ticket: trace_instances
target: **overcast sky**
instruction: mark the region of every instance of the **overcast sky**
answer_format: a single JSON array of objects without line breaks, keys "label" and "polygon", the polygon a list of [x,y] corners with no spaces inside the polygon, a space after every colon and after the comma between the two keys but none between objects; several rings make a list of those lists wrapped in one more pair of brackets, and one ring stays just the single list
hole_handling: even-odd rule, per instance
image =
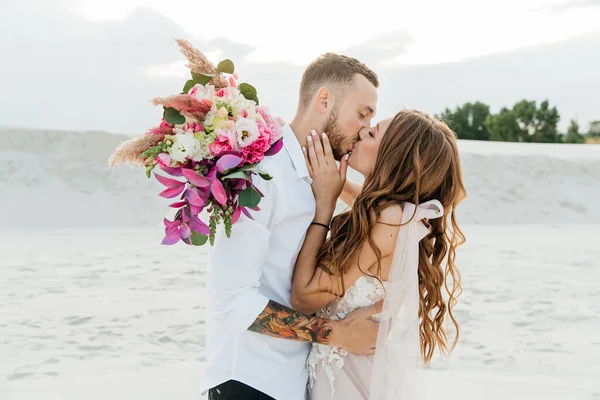
[{"label": "overcast sky", "polygon": [[570,118],[577,118],[585,128],[590,119],[600,119],[600,79],[596,71],[600,70],[600,0],[538,0],[322,1],[305,0],[298,8],[280,0],[216,2],[169,0],[0,0],[0,50],[3,55],[0,65],[0,124],[59,129],[100,129],[116,132],[139,133],[156,122],[161,112],[147,103],[153,96],[177,92],[187,77],[173,37],[186,37],[215,60],[226,57],[233,59],[241,76],[257,87],[261,101],[289,120],[295,111],[299,80],[305,65],[324,51],[334,51],[358,57],[381,75],[381,85],[378,118],[383,118],[403,106],[420,108],[435,113],[466,101],[483,100],[496,109],[524,98],[539,100],[547,98],[560,109],[563,127]]}]

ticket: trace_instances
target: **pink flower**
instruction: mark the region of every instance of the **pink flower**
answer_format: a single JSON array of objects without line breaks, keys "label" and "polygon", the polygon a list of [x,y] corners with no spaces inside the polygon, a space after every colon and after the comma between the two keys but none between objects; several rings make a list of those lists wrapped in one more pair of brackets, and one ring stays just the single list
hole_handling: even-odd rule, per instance
[{"label": "pink flower", "polygon": [[201,124],[197,123],[193,123],[192,122],[191,127],[194,133],[199,132],[204,132],[204,128]]},{"label": "pink flower", "polygon": [[209,145],[209,150],[213,156],[217,157],[226,152],[232,151],[233,149],[226,134],[223,132],[218,132],[219,136],[214,142]]},{"label": "pink flower", "polygon": [[256,108],[256,112],[262,116],[266,124],[261,124],[261,128],[264,128],[265,133],[269,135],[269,140],[271,144],[275,142],[281,138],[282,134],[282,129],[283,121],[273,117],[270,113],[265,107],[260,106]]},{"label": "pink flower", "polygon": [[166,121],[166,119],[162,118],[161,122],[159,126],[159,128],[165,129],[169,129],[173,127],[171,124]]},{"label": "pink flower", "polygon": [[227,93],[227,89],[226,88],[222,88],[217,91],[217,96],[220,97],[225,97]]},{"label": "pink flower", "polygon": [[270,147],[269,140],[267,136],[261,135],[260,137],[246,147],[242,149],[242,157],[246,163],[254,164],[260,161],[264,158],[264,154]]}]

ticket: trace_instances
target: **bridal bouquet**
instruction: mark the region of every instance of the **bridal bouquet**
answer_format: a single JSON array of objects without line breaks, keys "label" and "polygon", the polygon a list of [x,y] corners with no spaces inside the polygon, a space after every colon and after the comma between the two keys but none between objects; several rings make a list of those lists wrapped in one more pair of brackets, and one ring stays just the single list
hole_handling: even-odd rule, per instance
[{"label": "bridal bouquet", "polygon": [[[259,105],[256,89],[247,83],[238,84],[232,60],[223,60],[215,68],[198,49],[193,48],[189,42],[178,39],[177,43],[189,62],[187,66],[191,71],[191,79],[185,83],[182,93],[153,100],[153,104],[163,106],[164,111],[161,123],[144,134],[120,145],[110,159],[111,166],[126,164],[144,165],[148,179],[153,175],[166,188],[158,194],[163,197],[176,200],[169,206],[178,210],[173,220],[164,219],[165,235],[162,244],[171,245],[181,241],[189,245],[203,245],[208,241],[213,244],[217,225],[222,221],[228,238],[232,228],[242,213],[251,218],[248,209],[259,210],[258,205],[263,195],[253,184],[253,178],[272,179],[269,175],[259,170],[257,165],[265,157],[275,155],[282,147],[282,121],[274,116],[265,108]],[[203,221],[200,216],[203,210],[207,211],[208,221]],[[156,166],[163,174],[155,173]]]}]

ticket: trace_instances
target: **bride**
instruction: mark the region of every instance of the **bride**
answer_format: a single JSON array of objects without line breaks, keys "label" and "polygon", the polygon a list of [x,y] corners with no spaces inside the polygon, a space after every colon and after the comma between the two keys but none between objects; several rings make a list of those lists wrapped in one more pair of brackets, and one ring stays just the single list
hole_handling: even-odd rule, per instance
[{"label": "bride", "polygon": [[[369,399],[373,400],[418,399],[423,385],[419,383],[419,367],[430,362],[436,348],[445,354],[453,349],[458,338],[458,325],[451,311],[461,291],[460,276],[455,263],[456,248],[466,241],[458,226],[454,210],[466,196],[462,178],[456,135],[445,124],[418,111],[403,110],[362,135],[349,157],[343,159],[338,170],[327,136],[312,134],[304,151],[309,171],[313,180],[312,187],[317,206],[314,221],[310,226],[297,260],[293,277],[292,306],[295,310],[340,320],[353,311],[383,301],[377,346],[372,355],[360,356],[348,353],[341,349],[314,344],[307,361],[310,399],[315,400],[338,399]],[[345,179],[348,164],[366,179],[362,186]],[[332,219],[338,197],[351,208]],[[450,342],[444,323],[447,317],[452,321],[455,339]]]}]

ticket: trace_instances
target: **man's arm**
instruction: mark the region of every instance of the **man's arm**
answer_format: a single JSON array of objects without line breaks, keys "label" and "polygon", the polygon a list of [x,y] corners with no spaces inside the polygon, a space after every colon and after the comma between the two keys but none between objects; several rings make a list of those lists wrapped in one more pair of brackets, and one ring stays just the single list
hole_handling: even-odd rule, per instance
[{"label": "man's arm", "polygon": [[269,301],[268,305],[247,330],[278,338],[304,342],[318,343],[342,348],[351,353],[362,355],[369,355],[374,354],[377,339],[379,324],[371,319],[372,315],[380,313],[382,308],[382,301],[370,307],[361,308],[355,311],[342,320],[329,320],[313,315],[307,315],[296,311],[272,301]]},{"label": "man's arm", "polygon": [[357,311],[341,321],[334,321],[298,312],[270,300],[259,290],[263,267],[268,253],[272,227],[276,220],[276,189],[267,182],[258,180],[257,185],[265,195],[260,204],[261,211],[251,212],[254,220],[242,216],[233,227],[230,239],[222,233],[218,234],[213,248],[208,277],[209,301],[207,312],[211,321],[216,324],[226,333],[236,333],[248,330],[273,337],[297,341],[320,343],[343,348],[350,352],[358,354],[372,354],[377,336],[378,324],[370,319],[371,315],[379,312],[373,307],[365,308]]},{"label": "man's arm", "polygon": [[274,337],[306,342],[326,344],[330,344],[334,327],[333,321],[312,315],[307,315],[293,310],[270,300],[267,306],[248,329],[250,331]]}]

